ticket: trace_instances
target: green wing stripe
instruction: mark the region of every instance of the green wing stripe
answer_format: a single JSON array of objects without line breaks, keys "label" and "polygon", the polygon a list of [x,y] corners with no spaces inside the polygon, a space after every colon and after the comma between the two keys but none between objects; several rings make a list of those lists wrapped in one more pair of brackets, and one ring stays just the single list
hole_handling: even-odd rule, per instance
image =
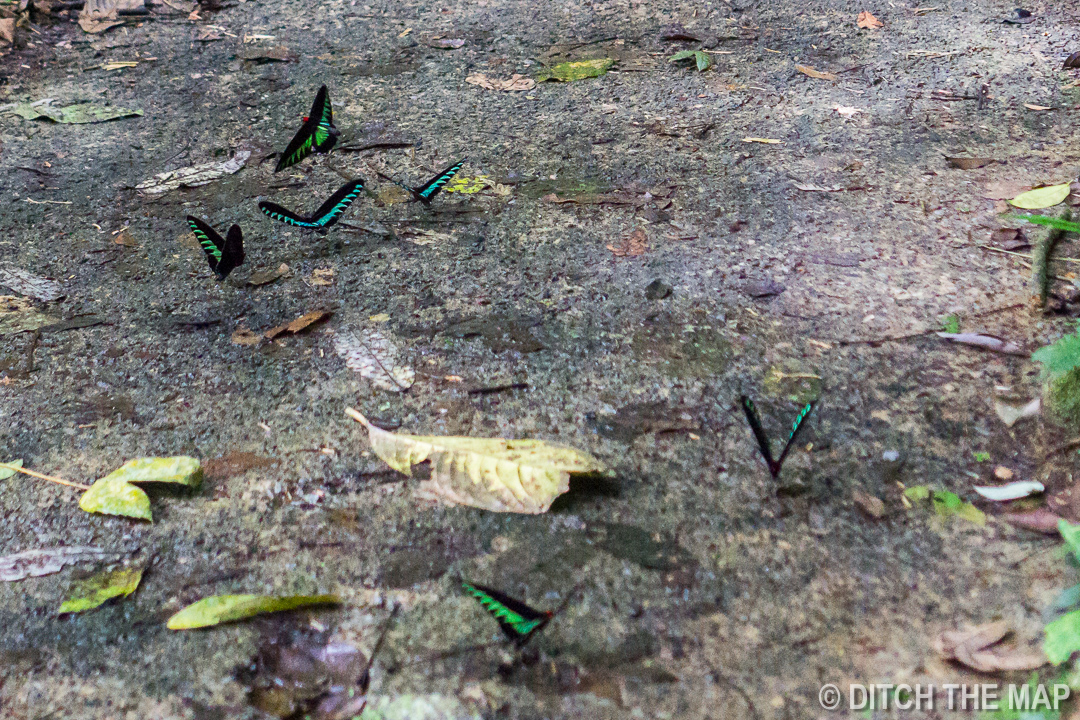
[{"label": "green wing stripe", "polygon": [[189,226],[205,252],[213,256],[219,262],[221,258],[221,250],[209,236],[194,223],[189,221]]},{"label": "green wing stripe", "polygon": [[519,640],[527,636],[539,627],[545,624],[549,618],[545,614],[535,618],[527,618],[488,593],[466,582],[462,582],[463,589],[481,603],[481,604],[500,624],[504,630],[509,629]]},{"label": "green wing stripe", "polygon": [[788,437],[788,440],[793,439],[800,426],[813,409],[813,403],[808,403],[799,414],[793,422],[791,431]]}]

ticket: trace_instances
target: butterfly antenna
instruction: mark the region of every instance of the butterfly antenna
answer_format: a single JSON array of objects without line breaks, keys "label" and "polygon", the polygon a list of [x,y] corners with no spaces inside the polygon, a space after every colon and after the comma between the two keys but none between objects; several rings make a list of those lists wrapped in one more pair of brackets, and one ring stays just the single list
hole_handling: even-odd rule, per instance
[{"label": "butterfly antenna", "polygon": [[363,691],[367,693],[367,687],[370,681],[370,671],[390,629],[400,609],[400,605],[396,605],[385,622],[381,633],[375,645],[372,650],[365,668],[361,677],[362,679]]}]

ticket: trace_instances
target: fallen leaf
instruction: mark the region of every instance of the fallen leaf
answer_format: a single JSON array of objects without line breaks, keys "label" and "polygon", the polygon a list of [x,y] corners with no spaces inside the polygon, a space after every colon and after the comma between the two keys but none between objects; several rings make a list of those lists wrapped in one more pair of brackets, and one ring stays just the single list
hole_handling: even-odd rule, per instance
[{"label": "fallen leaf", "polygon": [[0,18],[0,40],[9,45],[13,45],[15,41],[15,26],[16,22],[15,18]]},{"label": "fallen leaf", "polygon": [[143,116],[143,110],[86,103],[56,108],[43,104],[33,104],[25,103],[13,106],[7,111],[29,120],[44,118],[58,123],[71,124],[85,124],[102,122],[129,117]]},{"label": "fallen leaf", "polygon": [[174,630],[196,629],[249,618],[256,615],[293,610],[298,608],[318,605],[339,604],[341,600],[335,595],[297,596],[235,595],[220,595],[202,599],[188,606],[171,616],[167,622],[167,628]]},{"label": "fallen leaf", "polygon": [[549,68],[542,69],[536,76],[536,82],[550,81],[571,82],[584,79],[598,77],[604,75],[615,62],[611,57],[561,63]]},{"label": "fallen leaf", "polygon": [[850,118],[857,114],[864,113],[865,111],[854,107],[846,106],[835,106],[833,109],[841,116]]},{"label": "fallen leaf", "polygon": [[861,11],[857,18],[857,27],[864,29],[876,29],[884,27],[884,24],[868,11]]},{"label": "fallen leaf", "polygon": [[946,155],[945,159],[948,165],[951,167],[963,170],[968,170],[980,168],[990,164],[995,161],[991,158],[950,157]]},{"label": "fallen leaf", "polygon": [[1033,104],[1027,103],[1023,103],[1024,107],[1033,111],[1046,111],[1054,109],[1050,106],[1044,106]]},{"label": "fallen leaf", "polygon": [[455,38],[433,38],[427,39],[426,44],[430,47],[441,49],[455,49],[463,47],[465,43],[465,39]]},{"label": "fallen leaf", "polygon": [[36,577],[59,572],[65,565],[87,562],[105,562],[117,559],[123,555],[94,547],[69,546],[44,549],[37,549],[0,557],[0,581],[10,582],[21,580],[28,577]]},{"label": "fallen leaf", "polygon": [[861,510],[871,517],[879,519],[885,516],[885,503],[879,498],[861,490],[855,490],[852,495],[853,500]]},{"label": "fallen leaf", "polygon": [[335,272],[331,267],[326,269],[315,269],[312,274],[310,284],[318,286],[328,286],[333,285]]},{"label": "fallen leaf", "polygon": [[987,673],[1004,671],[1031,670],[1047,664],[1047,657],[1043,652],[1026,651],[1015,648],[990,648],[1002,640],[1010,630],[1006,621],[997,621],[968,630],[943,632],[934,642],[935,649],[947,660],[954,660],[977,671]]},{"label": "fallen leaf", "polygon": [[995,399],[994,406],[995,411],[999,418],[1005,423],[1007,427],[1011,427],[1021,419],[1038,416],[1041,412],[1041,398],[1036,398],[1022,406],[1015,406],[1007,403],[999,399]]},{"label": "fallen leaf", "polygon": [[79,507],[87,512],[94,512],[152,520],[149,499],[145,492],[131,483],[160,483],[177,484],[192,487],[198,486],[202,480],[202,469],[197,459],[185,456],[140,458],[129,461],[108,475],[98,480],[80,497]]},{"label": "fallen leaf", "polygon": [[796,63],[795,68],[798,72],[813,78],[835,81],[839,78],[833,73],[819,71],[809,66],[797,64]]},{"label": "fallen leaf", "polygon": [[395,392],[403,392],[413,385],[415,377],[414,369],[396,363],[400,353],[390,338],[375,328],[363,328],[356,331],[343,331],[335,335],[334,344],[336,352],[345,360],[346,366],[369,380],[378,387]]},{"label": "fallen leaf", "polygon": [[986,499],[995,502],[1005,502],[1023,498],[1035,494],[1045,492],[1045,486],[1039,481],[1015,481],[1002,486],[974,486],[973,490]]},{"label": "fallen leaf", "polygon": [[129,595],[136,590],[141,580],[143,572],[142,568],[127,568],[100,573],[75,584],[69,592],[69,598],[63,602],[58,610],[58,614],[75,613],[82,612],[98,607],[110,599]]},{"label": "fallen leaf", "polygon": [[381,323],[386,322],[390,320],[390,315],[386,313],[379,313],[368,317],[368,321],[375,323]]},{"label": "fallen leaf", "polygon": [[63,296],[60,283],[52,279],[41,277],[13,266],[0,267],[0,285],[22,295],[36,299],[43,302],[51,302]]},{"label": "fallen leaf", "polygon": [[509,92],[522,91],[531,89],[536,86],[536,81],[531,78],[518,74],[514,74],[510,79],[502,80],[493,79],[481,74],[474,74],[466,77],[466,82],[472,84],[491,90],[496,90]]},{"label": "fallen leaf", "polygon": [[13,467],[0,467],[0,480],[5,480],[15,475],[17,471],[11,468],[16,467],[23,467],[23,459],[17,459],[3,463],[3,465],[8,465]]},{"label": "fallen leaf", "polygon": [[288,323],[273,328],[263,333],[266,338],[271,340],[285,333],[292,334],[296,334],[305,330],[314,324],[325,320],[331,316],[332,312],[324,310],[317,310],[308,313]]},{"label": "fallen leaf", "polygon": [[183,187],[194,187],[207,184],[218,178],[238,172],[244,165],[251,154],[250,150],[238,151],[233,158],[223,162],[211,162],[161,173],[138,185],[135,188],[151,195],[160,194]]},{"label": "fallen leaf", "polygon": [[32,300],[11,296],[0,296],[0,336],[10,335],[33,330],[48,326],[56,322],[58,318],[40,312],[36,309]]},{"label": "fallen leaf", "polygon": [[1043,645],[1043,649],[1048,660],[1055,665],[1059,665],[1069,659],[1080,647],[1080,610],[1074,610],[1055,620],[1046,625],[1044,629],[1045,636]]},{"label": "fallen leaf", "polygon": [[1016,343],[984,334],[972,333],[954,333],[938,332],[936,336],[958,343],[979,347],[999,353],[1028,357],[1031,354],[1021,349]]},{"label": "fallen leaf", "polygon": [[634,257],[639,256],[645,253],[647,248],[647,236],[644,230],[638,229],[629,234],[618,246],[609,244],[605,247],[616,257]]},{"label": "fallen leaf", "polygon": [[997,517],[1012,525],[1046,534],[1054,535],[1058,534],[1058,523],[1063,519],[1056,514],[1044,508],[1039,508],[1025,513],[1004,513]]},{"label": "fallen leaf", "polygon": [[139,246],[138,242],[125,230],[117,234],[113,241],[115,244],[130,248],[138,248]]},{"label": "fallen leaf", "polygon": [[1025,209],[1043,209],[1059,204],[1067,198],[1070,192],[1070,183],[1064,183],[1059,185],[1047,186],[1035,189],[1023,193],[1008,201],[1011,205]]},{"label": "fallen leaf", "polygon": [[418,491],[421,496],[437,498],[449,503],[467,505],[499,512],[538,514],[546,512],[554,499],[569,490],[569,474],[604,471],[604,467],[597,459],[582,451],[537,440],[516,440],[461,437],[416,436],[387,432],[373,425],[361,414],[351,409],[347,413],[366,427],[374,453],[393,468],[409,477],[412,465],[430,460],[430,479],[422,483]]},{"label": "fallen leaf", "polygon": [[783,141],[778,139],[759,138],[753,137],[746,137],[742,139],[742,142],[747,143],[775,144],[782,144]]},{"label": "fallen leaf", "polygon": [[669,62],[678,63],[693,60],[699,73],[711,68],[712,62],[708,54],[700,50],[685,50],[677,53],[668,58]]},{"label": "fallen leaf", "polygon": [[271,283],[281,278],[289,276],[290,270],[289,265],[282,263],[276,268],[258,270],[252,273],[247,283],[252,286],[259,286]]}]

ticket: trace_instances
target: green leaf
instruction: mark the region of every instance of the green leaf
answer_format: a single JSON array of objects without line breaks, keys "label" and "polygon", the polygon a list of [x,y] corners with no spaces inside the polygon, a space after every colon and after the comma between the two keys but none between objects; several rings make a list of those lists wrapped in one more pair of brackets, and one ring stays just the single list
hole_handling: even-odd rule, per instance
[{"label": "green leaf", "polygon": [[1075,333],[1064,336],[1054,343],[1036,350],[1032,355],[1032,359],[1042,364],[1042,373],[1044,378],[1060,376],[1080,366],[1080,334]]},{"label": "green leaf", "polygon": [[1070,192],[1070,186],[1068,182],[1063,184],[1039,188],[1022,193],[1008,202],[1014,206],[1025,209],[1043,209],[1059,204],[1067,198]]},{"label": "green leaf", "polygon": [[932,505],[939,516],[946,519],[954,515],[980,526],[985,526],[985,514],[973,505],[965,502],[957,494],[944,490],[937,490],[931,494]]},{"label": "green leaf", "polygon": [[1059,665],[1069,659],[1073,653],[1080,649],[1080,610],[1076,610],[1061,617],[1045,626],[1045,636],[1043,646],[1043,650],[1052,664]]},{"label": "green leaf", "polygon": [[552,80],[566,82],[570,82],[588,78],[600,77],[606,73],[615,62],[614,58],[600,58],[588,60],[561,63],[549,68],[543,69],[536,77],[537,82]]},{"label": "green leaf", "polygon": [[668,58],[669,62],[678,63],[694,60],[698,71],[703,71],[712,66],[712,61],[708,54],[699,50],[683,50],[673,55]]},{"label": "green leaf", "polygon": [[1080,524],[1073,525],[1064,519],[1060,519],[1058,525],[1058,530],[1060,535],[1071,551],[1080,559]]},{"label": "green leaf", "polygon": [[14,467],[23,467],[23,459],[17,459],[0,464],[0,480],[7,479],[15,475],[17,471],[8,467],[3,467],[3,465],[8,465]]},{"label": "green leaf", "polygon": [[678,62],[692,59],[696,59],[696,51],[688,50],[683,50],[673,55],[669,58],[669,62]]},{"label": "green leaf", "polygon": [[167,622],[167,627],[174,630],[195,629],[244,619],[261,614],[285,611],[307,606],[340,603],[340,599],[333,595],[301,596],[286,596],[280,597],[260,595],[222,595],[205,598],[190,605],[173,615]]},{"label": "green leaf", "polygon": [[928,499],[930,495],[930,491],[928,487],[924,485],[919,486],[915,486],[905,489],[904,496],[910,500],[915,501],[922,501]]},{"label": "green leaf", "polygon": [[131,483],[139,483],[154,482],[180,484],[195,488],[202,482],[202,470],[198,459],[186,456],[174,456],[159,458],[137,458],[126,463],[108,475],[102,480],[118,479]]},{"label": "green leaf", "polygon": [[71,591],[71,596],[60,607],[58,611],[60,614],[81,612],[95,608],[112,598],[130,595],[139,585],[143,572],[142,568],[131,568],[99,573],[88,579],[75,584]]},{"label": "green leaf", "polygon": [[152,520],[149,498],[143,490],[120,479],[109,476],[96,481],[80,498],[79,503],[80,508],[87,512],[97,512],[105,514],[118,515],[148,520]]},{"label": "green leaf", "polygon": [[973,457],[976,462],[986,462],[990,460],[990,454],[986,452],[982,451],[973,452]]},{"label": "green leaf", "polygon": [[943,331],[952,334],[958,334],[960,331],[959,317],[953,313],[945,318],[942,327]]},{"label": "green leaf", "polygon": [[1080,233],[1080,223],[1071,222],[1057,217],[1049,217],[1040,215],[1024,214],[1015,214],[1003,216],[1007,219],[1013,219],[1024,220],[1032,223],[1050,227],[1067,232]]},{"label": "green leaf", "polygon": [[92,104],[79,104],[58,108],[45,105],[19,104],[8,111],[30,120],[44,118],[58,123],[73,124],[97,123],[116,119],[143,115],[143,110]]},{"label": "green leaf", "polygon": [[700,51],[696,51],[695,55],[697,71],[702,72],[710,68],[712,64],[712,62],[707,53]]}]

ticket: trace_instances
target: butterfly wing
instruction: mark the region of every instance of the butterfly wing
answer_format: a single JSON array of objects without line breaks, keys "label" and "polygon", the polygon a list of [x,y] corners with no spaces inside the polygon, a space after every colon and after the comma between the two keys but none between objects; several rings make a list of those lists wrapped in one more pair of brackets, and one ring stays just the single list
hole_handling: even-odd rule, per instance
[{"label": "butterfly wing", "polygon": [[330,197],[320,207],[309,219],[310,227],[328,228],[336,223],[339,217],[353,202],[363,190],[364,182],[361,178],[345,184]]},{"label": "butterfly wing", "polygon": [[477,600],[495,619],[506,636],[520,646],[524,645],[530,637],[545,626],[553,616],[553,613],[534,610],[525,604],[491,588],[463,581],[462,585],[465,591]]},{"label": "butterfly wing", "polygon": [[239,226],[235,224],[230,227],[225,239],[217,269],[219,277],[223,280],[234,269],[243,263],[245,257],[243,247],[242,232]]},{"label": "butterfly wing", "polygon": [[332,105],[325,85],[323,85],[318,92],[308,118],[319,118],[314,131],[314,149],[318,152],[324,153],[329,151],[336,142],[339,133],[333,123]]},{"label": "butterfly wing", "polygon": [[186,219],[189,226],[195,235],[207,257],[210,269],[217,273],[222,256],[222,252],[225,242],[217,232],[207,224],[195,217],[188,215]]},{"label": "butterfly wing", "polygon": [[771,452],[769,439],[762,426],[754,403],[747,396],[741,396],[741,403],[748,422],[752,430],[758,444],[761,453],[774,477],[775,477],[779,470],[779,466],[773,458]]},{"label": "butterfly wing", "polygon": [[311,228],[318,227],[316,224],[277,204],[267,201],[260,201],[258,204],[259,210],[272,219],[297,227],[306,228]]},{"label": "butterfly wing", "polygon": [[789,451],[794,445],[797,437],[804,424],[804,421],[808,418],[814,407],[815,403],[810,401],[801,411],[797,416],[792,425],[792,428],[785,446],[777,461],[778,471]]},{"label": "butterfly wing", "polygon": [[414,194],[422,201],[426,202],[430,201],[455,174],[462,168],[467,159],[463,159],[448,167],[423,186],[414,190]]},{"label": "butterfly wing", "polygon": [[316,149],[316,134],[322,121],[323,106],[328,106],[326,89],[323,85],[317,95],[312,110],[307,119],[282,153],[274,170],[277,172],[300,162]]}]

